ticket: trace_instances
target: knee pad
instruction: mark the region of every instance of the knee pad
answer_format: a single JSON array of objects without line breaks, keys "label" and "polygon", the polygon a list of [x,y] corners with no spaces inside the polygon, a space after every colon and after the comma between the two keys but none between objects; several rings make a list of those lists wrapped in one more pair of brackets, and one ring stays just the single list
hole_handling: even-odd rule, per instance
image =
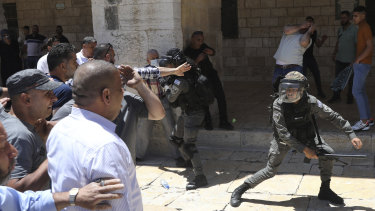
[{"label": "knee pad", "polygon": [[169,139],[170,142],[174,145],[178,147],[180,147],[183,143],[184,142],[183,138],[181,138],[174,136],[170,136]]},{"label": "knee pad", "polygon": [[181,145],[179,149],[180,149],[180,151],[184,153],[189,160],[192,159],[195,153],[198,153],[197,147],[196,147],[195,143],[185,143]]}]

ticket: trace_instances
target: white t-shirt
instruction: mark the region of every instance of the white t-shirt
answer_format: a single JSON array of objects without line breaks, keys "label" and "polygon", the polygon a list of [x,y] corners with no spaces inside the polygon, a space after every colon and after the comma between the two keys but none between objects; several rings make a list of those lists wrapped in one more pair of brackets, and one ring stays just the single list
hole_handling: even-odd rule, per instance
[{"label": "white t-shirt", "polygon": [[311,44],[311,38],[309,45],[305,48],[300,45],[300,40],[303,35],[305,35],[298,32],[293,34],[288,35],[284,34],[281,39],[279,46],[274,56],[275,59],[277,64],[285,65],[286,64],[296,64],[302,66],[303,62],[303,55],[304,53]]},{"label": "white t-shirt", "polygon": [[78,65],[80,65],[87,62],[88,61],[88,57],[87,59],[83,54],[82,50],[76,54],[77,60]]},{"label": "white t-shirt", "polygon": [[47,60],[48,52],[47,54],[41,57],[38,61],[37,65],[37,69],[42,71],[46,74],[49,74],[49,70]]}]

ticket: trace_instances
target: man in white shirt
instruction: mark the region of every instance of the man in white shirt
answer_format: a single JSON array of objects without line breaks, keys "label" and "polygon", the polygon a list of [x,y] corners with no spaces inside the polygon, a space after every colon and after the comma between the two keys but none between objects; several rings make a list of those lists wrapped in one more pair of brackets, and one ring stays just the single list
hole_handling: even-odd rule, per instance
[{"label": "man in white shirt", "polygon": [[[46,74],[49,74],[49,70],[47,60],[48,53],[47,53],[39,59],[37,65],[37,69],[42,71]],[[60,40],[56,37],[51,37],[53,38],[49,38],[47,42],[47,49],[49,53],[52,48],[52,47],[60,43]]]},{"label": "man in white shirt", "polygon": [[93,57],[94,49],[96,47],[97,43],[96,39],[93,37],[85,37],[82,42],[82,47],[81,51],[76,54],[77,58],[77,62],[79,66],[80,65],[88,61],[89,61],[89,59]]},{"label": "man in white shirt", "polygon": [[[112,122],[119,114],[124,91],[123,89],[119,71],[114,65],[104,61],[95,60],[79,66],[74,75],[73,97],[75,101],[74,106],[70,115],[59,122],[52,130],[47,140],[48,172],[51,178],[52,184],[52,192],[56,192],[67,191],[74,187],[81,187],[93,181],[103,178],[119,178],[126,188],[121,193],[125,196],[121,199],[110,202],[113,210],[130,211],[134,211],[143,210],[141,194],[136,178],[136,174],[135,167],[128,149],[124,142],[115,132],[116,125]],[[126,85],[135,86],[143,82],[139,80],[133,80],[133,74],[129,73],[122,73],[123,77],[128,80]],[[73,208],[65,208],[68,210],[73,210]],[[80,210],[80,208],[74,208],[74,210]]]}]

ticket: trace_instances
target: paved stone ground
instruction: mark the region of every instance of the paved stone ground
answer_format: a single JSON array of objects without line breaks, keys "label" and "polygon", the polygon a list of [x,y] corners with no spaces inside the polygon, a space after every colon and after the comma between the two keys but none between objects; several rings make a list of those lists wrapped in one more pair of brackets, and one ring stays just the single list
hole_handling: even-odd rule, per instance
[{"label": "paved stone ground", "polygon": [[[320,180],[317,160],[307,164],[303,163],[303,154],[289,152],[280,168],[278,175],[264,182],[255,188],[250,190],[243,195],[244,201],[239,208],[234,209],[229,204],[230,195],[235,188],[243,182],[246,177],[251,175],[258,170],[264,167],[268,153],[266,149],[254,151],[245,151],[225,149],[215,149],[201,148],[200,152],[204,165],[204,170],[209,182],[209,186],[193,191],[185,191],[186,179],[193,177],[192,169],[176,168],[173,158],[161,157],[147,157],[145,161],[137,162],[137,174],[138,182],[142,191],[143,201],[145,210],[155,211],[184,210],[204,211],[223,210],[342,210],[375,210],[375,180],[374,155],[370,153],[368,159],[362,160],[343,159],[348,165],[336,162],[333,170],[332,189],[345,199],[346,207],[333,207],[325,201],[321,201],[316,197],[320,186]],[[163,188],[160,184],[160,179],[164,179],[170,184],[170,189]]]}]

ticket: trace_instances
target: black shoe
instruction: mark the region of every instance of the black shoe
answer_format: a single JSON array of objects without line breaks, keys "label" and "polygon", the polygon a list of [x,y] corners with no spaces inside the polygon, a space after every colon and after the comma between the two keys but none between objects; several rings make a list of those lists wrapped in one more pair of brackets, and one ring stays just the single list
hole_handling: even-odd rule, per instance
[{"label": "black shoe", "polygon": [[208,183],[206,178],[205,175],[197,175],[199,176],[195,176],[194,180],[189,182],[186,186],[186,190],[194,190],[200,187],[206,186]]},{"label": "black shoe", "polygon": [[192,168],[192,165],[191,160],[186,161],[181,157],[177,157],[179,158],[175,159],[176,163],[176,167]]},{"label": "black shoe", "polygon": [[241,198],[242,194],[248,190],[249,188],[250,190],[250,185],[249,185],[245,183],[243,183],[243,184],[236,188],[233,192],[231,196],[230,204],[232,207],[236,207],[240,206],[241,202]]},{"label": "black shoe", "polygon": [[320,191],[318,195],[318,198],[321,200],[326,200],[335,205],[345,205],[344,202],[343,198],[342,198],[332,191],[329,186],[330,180],[327,181],[322,183],[322,186],[320,187]]},{"label": "black shoe", "polygon": [[227,130],[233,130],[234,129],[233,125],[232,125],[227,121],[221,121],[219,125],[219,128]]}]

